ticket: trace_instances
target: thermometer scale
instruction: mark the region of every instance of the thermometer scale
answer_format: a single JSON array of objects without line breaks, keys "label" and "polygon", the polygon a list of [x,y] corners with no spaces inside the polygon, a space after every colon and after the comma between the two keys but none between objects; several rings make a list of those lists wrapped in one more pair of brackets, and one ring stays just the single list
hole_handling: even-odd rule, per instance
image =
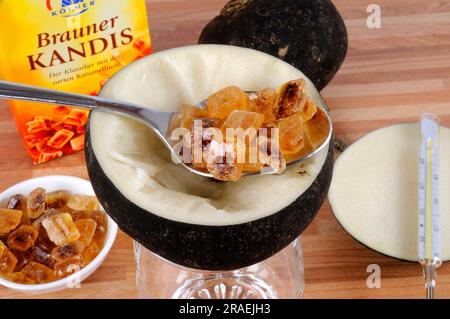
[{"label": "thermometer scale", "polygon": [[439,204],[439,120],[436,114],[430,113],[426,113],[421,116],[420,123],[419,173],[418,189],[419,201],[419,245],[418,249],[419,253],[419,262],[422,264],[424,273],[426,293],[428,299],[432,299],[434,295],[434,291],[436,283],[436,269],[442,264],[441,257],[440,219]]}]

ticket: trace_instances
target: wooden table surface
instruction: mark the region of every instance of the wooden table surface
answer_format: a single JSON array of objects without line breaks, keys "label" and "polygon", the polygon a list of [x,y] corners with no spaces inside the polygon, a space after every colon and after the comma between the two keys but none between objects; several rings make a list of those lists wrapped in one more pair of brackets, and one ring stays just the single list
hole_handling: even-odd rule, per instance
[{"label": "wooden table surface", "polygon": [[[367,15],[366,9],[371,0],[333,0],[345,20],[349,34],[349,47],[347,59],[338,74],[323,94],[332,111],[337,137],[349,143],[357,139],[371,130],[393,123],[415,120],[419,114],[425,111],[432,111],[439,114],[444,125],[450,126],[450,0],[379,0],[375,2],[381,6],[382,29],[369,29],[366,24]],[[421,271],[417,264],[399,261],[383,256],[364,247],[349,236],[337,223],[331,211],[329,204],[325,203],[318,216],[302,236],[304,251],[306,279],[305,298],[418,298],[425,296]],[[150,27],[155,51],[195,43],[204,25],[216,14],[226,1],[222,0],[149,0],[148,5]],[[0,287],[0,298],[136,298],[134,258],[131,238],[120,232],[114,245],[104,264],[78,288],[47,295],[30,296]],[[20,181],[37,176],[56,174],[66,174],[87,178],[84,155],[80,153],[39,166],[33,166],[28,158],[7,108],[3,102],[0,108],[0,191]],[[439,270],[437,297],[450,298],[450,267],[445,263]],[[366,269],[369,264],[381,265],[381,289],[369,289],[366,285],[367,274]]]}]

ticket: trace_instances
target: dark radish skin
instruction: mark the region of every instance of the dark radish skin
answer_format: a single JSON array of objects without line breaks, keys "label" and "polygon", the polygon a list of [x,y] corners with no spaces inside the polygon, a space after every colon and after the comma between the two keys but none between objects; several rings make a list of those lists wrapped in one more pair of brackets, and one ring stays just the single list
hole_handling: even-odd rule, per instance
[{"label": "dark radish skin", "polygon": [[304,73],[314,84],[320,92],[331,80],[339,69],[345,58],[347,50],[347,31],[343,20],[333,3],[329,0],[232,0],[227,3],[218,16],[207,24],[200,35],[199,44],[224,44],[250,48],[270,54],[289,63]]}]

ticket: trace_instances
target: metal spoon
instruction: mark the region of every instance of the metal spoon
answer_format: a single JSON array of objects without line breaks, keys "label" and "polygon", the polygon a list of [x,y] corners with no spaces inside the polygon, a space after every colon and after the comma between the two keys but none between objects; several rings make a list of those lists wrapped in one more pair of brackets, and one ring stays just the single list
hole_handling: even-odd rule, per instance
[{"label": "metal spoon", "polygon": [[[176,153],[167,137],[170,122],[172,118],[178,112],[166,112],[145,108],[139,105],[121,101],[94,96],[79,94],[69,93],[32,86],[25,85],[4,81],[0,81],[0,99],[8,99],[29,101],[71,106],[122,115],[138,120],[146,125],[150,128],[157,134],[164,144],[186,169],[193,173],[206,177],[214,177],[207,172],[196,169],[183,162]],[[328,133],[322,144],[313,151],[303,155],[298,158],[289,159],[286,164],[288,165],[307,160],[322,150],[328,143],[331,139],[332,133],[332,122],[327,111],[324,111],[328,120]],[[204,108],[206,104],[206,100],[197,103],[196,107]],[[257,173],[244,173],[243,176],[259,174]],[[249,91],[245,93],[251,94],[256,92]]]}]

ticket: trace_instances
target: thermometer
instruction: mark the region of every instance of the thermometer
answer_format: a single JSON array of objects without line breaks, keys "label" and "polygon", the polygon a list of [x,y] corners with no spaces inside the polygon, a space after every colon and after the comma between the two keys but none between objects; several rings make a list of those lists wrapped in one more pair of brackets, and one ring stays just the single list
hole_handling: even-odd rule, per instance
[{"label": "thermometer", "polygon": [[419,244],[418,248],[419,254],[419,262],[422,264],[424,273],[426,293],[428,300],[433,298],[436,281],[436,270],[442,263],[441,259],[440,234],[439,190],[439,130],[440,126],[438,116],[432,113],[424,113],[420,119],[420,135],[419,158],[419,171],[418,190],[419,200],[418,204],[419,224]]}]

